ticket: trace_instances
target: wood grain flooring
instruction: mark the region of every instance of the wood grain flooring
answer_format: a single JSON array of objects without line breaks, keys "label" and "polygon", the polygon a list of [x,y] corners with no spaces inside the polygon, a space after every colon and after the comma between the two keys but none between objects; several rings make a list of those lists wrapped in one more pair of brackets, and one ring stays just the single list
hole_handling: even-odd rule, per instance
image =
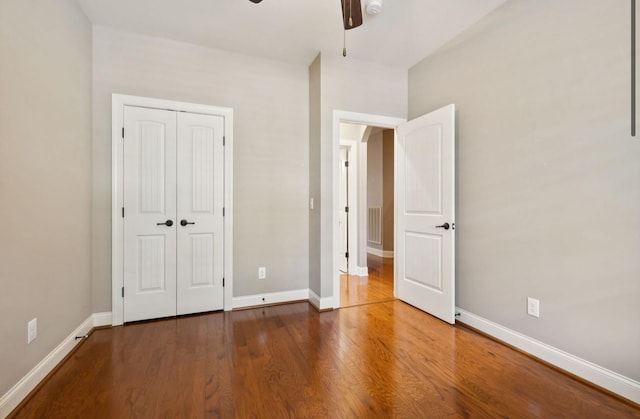
[{"label": "wood grain flooring", "polygon": [[12,417],[17,418],[246,418],[353,418],[386,417],[419,418],[640,418],[640,409],[598,391],[507,347],[462,327],[448,325],[400,301],[390,301],[319,313],[306,302],[234,312],[215,313],[140,323],[94,331],[69,358]]},{"label": "wood grain flooring", "polygon": [[368,254],[368,263],[369,275],[363,277],[344,274],[341,275],[341,294],[340,307],[346,307],[385,301],[389,301],[394,299],[393,283],[393,277],[394,263],[392,258],[384,258]]}]

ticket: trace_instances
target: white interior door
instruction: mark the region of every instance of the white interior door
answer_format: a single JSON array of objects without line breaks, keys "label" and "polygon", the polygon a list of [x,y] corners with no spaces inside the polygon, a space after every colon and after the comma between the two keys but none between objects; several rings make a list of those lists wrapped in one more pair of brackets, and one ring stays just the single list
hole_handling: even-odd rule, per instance
[{"label": "white interior door", "polygon": [[124,322],[176,315],[176,153],[176,112],[124,106],[124,127],[127,135],[124,141],[124,206],[126,213],[124,220],[124,244],[123,249],[125,302],[124,307]]},{"label": "white interior door", "polygon": [[348,205],[348,150],[346,147],[340,147],[340,161],[339,206],[339,221],[340,241],[339,268],[342,273],[348,273],[348,219],[348,213],[346,209]]},{"label": "white interior door", "polygon": [[396,153],[397,221],[396,246],[397,252],[398,298],[447,322],[454,323],[455,319],[455,152],[455,105],[450,105],[399,126]]},{"label": "white interior door", "polygon": [[223,208],[224,204],[224,160],[223,141],[224,121],[223,117],[201,114],[178,113],[178,122],[177,170],[178,178],[177,201],[177,241],[178,245],[177,272],[177,314],[183,314],[219,310],[223,308],[223,255],[224,233]]},{"label": "white interior door", "polygon": [[224,117],[126,106],[124,110],[124,247],[124,321],[126,322],[222,309],[224,300],[223,284],[224,238],[223,206],[224,202]]}]

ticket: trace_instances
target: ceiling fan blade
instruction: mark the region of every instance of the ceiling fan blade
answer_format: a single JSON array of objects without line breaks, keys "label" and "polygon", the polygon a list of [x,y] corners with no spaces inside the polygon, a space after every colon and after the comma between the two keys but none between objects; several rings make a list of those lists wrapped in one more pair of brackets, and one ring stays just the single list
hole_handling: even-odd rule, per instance
[{"label": "ceiling fan blade", "polygon": [[347,30],[355,28],[362,25],[363,20],[362,13],[362,9],[360,0],[341,0],[342,8],[343,21],[344,29]]}]

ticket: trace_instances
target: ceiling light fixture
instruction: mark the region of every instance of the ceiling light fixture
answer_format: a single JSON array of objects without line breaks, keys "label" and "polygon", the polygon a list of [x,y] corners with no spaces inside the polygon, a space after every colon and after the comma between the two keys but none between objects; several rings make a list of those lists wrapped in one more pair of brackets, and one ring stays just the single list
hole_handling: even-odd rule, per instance
[{"label": "ceiling light fixture", "polygon": [[375,15],[379,14],[382,10],[382,0],[369,0],[367,4],[365,9],[368,15]]}]

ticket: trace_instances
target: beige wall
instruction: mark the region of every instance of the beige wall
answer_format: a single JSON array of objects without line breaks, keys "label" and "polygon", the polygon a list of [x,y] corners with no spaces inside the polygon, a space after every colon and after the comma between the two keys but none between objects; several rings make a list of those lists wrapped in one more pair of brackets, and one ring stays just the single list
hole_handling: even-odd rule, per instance
[{"label": "beige wall", "polygon": [[[461,308],[631,378],[640,381],[640,166],[640,140],[629,135],[629,3],[620,1],[547,1],[511,0],[435,55],[409,70],[409,112],[411,119],[451,102],[457,105],[457,303]],[[540,319],[526,315],[526,297],[540,299]]]},{"label": "beige wall", "polygon": [[[2,225],[0,236],[0,376],[0,397],[90,316],[91,182],[91,27],[87,19],[73,0],[59,0],[52,2],[17,0],[2,0],[0,4],[0,218]],[[38,320],[38,337],[29,346],[26,342],[27,322],[35,316]]]},{"label": "beige wall", "polygon": [[383,169],[382,182],[383,205],[382,208],[382,250],[389,252],[393,252],[394,248],[394,159],[394,130],[386,129],[382,131],[382,165]]},{"label": "beige wall", "polygon": [[381,207],[381,243],[367,242],[368,248],[389,252],[393,252],[394,236],[394,135],[394,130],[386,129],[375,129],[368,139],[367,146],[367,194],[368,208]]},{"label": "beige wall", "polygon": [[[234,108],[234,296],[308,288],[309,276],[308,234],[309,142],[309,76],[307,66],[298,66],[94,26],[94,79],[93,218],[93,311],[111,310],[111,294],[111,93],[117,93],[229,107]],[[267,280],[257,280],[258,266],[267,266]]]},{"label": "beige wall", "polygon": [[[321,199],[320,186],[320,151],[321,97],[321,56],[318,55],[309,68],[309,147],[309,199],[314,199],[314,209],[309,211],[309,231],[320,232]],[[309,234],[309,288],[318,294],[321,286],[320,269],[320,234]]]},{"label": "beige wall", "polygon": [[[312,239],[320,242],[320,271],[321,285],[320,289],[312,288],[321,298],[333,297],[333,256],[333,237],[334,227],[332,223],[337,209],[333,199],[333,178],[337,173],[337,167],[334,167],[332,158],[334,150],[333,127],[333,112],[337,110],[382,115],[403,118],[407,115],[407,71],[401,68],[391,67],[361,61],[351,58],[323,54],[320,61],[321,95],[321,109],[320,136],[313,141],[319,141],[319,155],[311,157],[317,160],[309,164],[320,164],[320,179],[321,211],[319,224],[311,224],[309,233]],[[318,182],[312,178],[310,182]]]},{"label": "beige wall", "polygon": [[367,145],[367,201],[368,207],[382,207],[383,197],[383,135],[381,129],[375,129],[368,138]]},{"label": "beige wall", "polygon": [[[371,208],[380,207],[382,212],[383,204],[383,139],[382,130],[376,129],[369,137],[367,143],[367,208]],[[367,248],[382,250],[382,240],[379,244],[369,240],[367,236]],[[370,221],[367,218],[367,223]],[[365,231],[368,232],[368,227]]]}]

